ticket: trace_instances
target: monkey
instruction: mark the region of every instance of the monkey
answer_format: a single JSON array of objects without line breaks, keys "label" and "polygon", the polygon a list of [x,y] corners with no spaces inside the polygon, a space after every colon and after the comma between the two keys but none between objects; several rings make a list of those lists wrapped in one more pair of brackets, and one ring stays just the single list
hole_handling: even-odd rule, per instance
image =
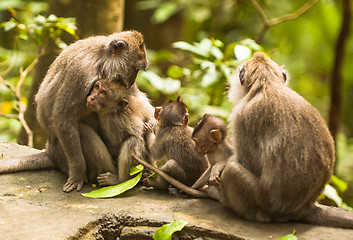
[{"label": "monkey", "polygon": [[100,79],[95,84],[87,98],[87,109],[97,113],[99,123],[101,127],[102,139],[106,145],[111,155],[118,170],[118,175],[110,172],[100,174],[97,178],[99,185],[115,185],[129,179],[129,169],[137,164],[131,156],[132,153],[150,162],[148,147],[145,141],[150,137],[145,134],[145,121],[153,126],[155,124],[153,119],[154,109],[145,94],[141,92],[134,86],[128,90],[120,83],[107,79]]},{"label": "monkey", "polygon": [[[167,176],[163,176],[170,181],[174,181],[173,185],[185,192],[196,197],[209,197],[217,200],[230,209],[237,215],[248,220],[263,222],[287,222],[292,221],[332,227],[348,228],[353,229],[353,211],[325,206],[316,202],[332,174],[335,161],[335,149],[332,137],[325,122],[318,111],[300,95],[286,86],[287,75],[278,64],[260,52],[255,52],[253,57],[238,67],[236,78],[230,81],[229,98],[235,105],[229,118],[232,130],[232,145],[233,153],[225,165],[220,176],[219,185],[211,186],[203,191],[190,188]],[[147,166],[152,170],[158,172],[153,166]],[[142,163],[142,159],[137,160]]]},{"label": "monkey", "polygon": [[226,124],[222,119],[205,113],[200,122],[196,125],[192,134],[192,138],[195,143],[195,147],[197,152],[202,155],[206,155],[209,162],[209,166],[208,168],[192,187],[196,189],[201,187],[208,183],[212,185],[219,184],[220,178],[219,179],[220,174],[224,167],[228,159],[232,154],[231,146],[227,137],[227,128]]},{"label": "monkey", "polygon": [[[87,180],[94,179],[100,174],[100,169],[110,173],[111,157],[97,130],[96,114],[86,114],[86,98],[97,79],[105,78],[121,83],[128,89],[137,89],[135,79],[139,71],[148,69],[148,63],[144,40],[142,34],[136,31],[124,31],[106,36],[95,36],[76,41],[61,52],[51,65],[35,97],[36,111],[37,118],[41,126],[47,133],[46,151],[37,155],[1,161],[0,173],[47,168],[56,168],[69,176],[63,187],[63,192],[70,192],[75,189],[79,191]],[[90,136],[90,139],[81,139],[85,136]],[[104,170],[105,163],[110,166]]]},{"label": "monkey", "polygon": [[[178,96],[177,101],[170,101],[161,107],[155,107],[154,118],[158,121],[154,140],[150,147],[151,155],[154,160],[158,160],[166,156],[167,161],[160,169],[164,172],[190,187],[200,177],[207,167],[207,160],[195,150],[195,145],[191,137],[193,128],[188,125],[189,121],[189,115],[185,105]],[[157,175],[157,178],[149,178],[145,179],[145,185],[165,190],[169,188],[169,183]]]}]

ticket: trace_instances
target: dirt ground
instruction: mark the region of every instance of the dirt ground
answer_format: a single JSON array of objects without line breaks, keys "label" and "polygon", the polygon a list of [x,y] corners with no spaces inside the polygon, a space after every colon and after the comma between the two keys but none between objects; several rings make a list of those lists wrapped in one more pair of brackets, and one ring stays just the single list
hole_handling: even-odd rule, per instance
[{"label": "dirt ground", "polygon": [[[313,226],[299,223],[275,224],[266,224],[247,221],[238,218],[216,201],[205,199],[193,199],[183,195],[154,190],[149,190],[141,186],[118,197],[109,199],[93,199],[82,197],[81,194],[95,189],[87,183],[80,192],[75,191],[70,193],[62,193],[62,187],[66,180],[66,176],[55,170],[45,170],[43,171],[24,172],[0,175],[0,240],[25,239],[66,239],[77,234],[80,228],[84,228],[89,223],[96,221],[106,214],[114,214],[114,216],[130,216],[134,218],[141,218],[156,222],[171,222],[175,220],[183,220],[188,222],[188,226],[193,226],[216,231],[237,237],[233,239],[274,239],[291,233],[296,229],[296,236],[301,240],[337,239],[342,240],[353,239],[353,230]],[[29,154],[39,151],[12,143],[4,142],[0,144],[0,156],[9,157]]]}]

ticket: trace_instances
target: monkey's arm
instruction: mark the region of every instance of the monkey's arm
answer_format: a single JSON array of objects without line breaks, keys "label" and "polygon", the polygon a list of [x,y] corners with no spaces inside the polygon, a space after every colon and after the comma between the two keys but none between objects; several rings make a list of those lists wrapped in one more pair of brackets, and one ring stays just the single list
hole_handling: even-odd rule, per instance
[{"label": "monkey's arm", "polygon": [[212,185],[218,185],[220,181],[220,177],[221,173],[223,170],[227,162],[226,160],[219,162],[213,166],[209,177],[209,184]]},{"label": "monkey's arm", "polygon": [[163,137],[161,138],[160,139],[157,135],[151,147],[151,154],[153,159],[161,159],[166,153],[166,151]]}]

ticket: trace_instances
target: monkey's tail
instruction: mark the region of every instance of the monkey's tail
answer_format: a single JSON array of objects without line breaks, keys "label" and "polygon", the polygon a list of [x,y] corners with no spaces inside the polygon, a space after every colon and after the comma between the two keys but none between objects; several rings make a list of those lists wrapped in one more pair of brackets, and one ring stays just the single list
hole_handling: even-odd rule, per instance
[{"label": "monkey's tail", "polygon": [[133,154],[132,157],[144,166],[157,174],[172,185],[176,187],[186,193],[194,197],[201,198],[207,198],[209,197],[207,193],[202,191],[191,188],[190,187],[185,185],[167,174],[154,166],[150,164],[139,158]]},{"label": "monkey's tail", "polygon": [[40,153],[24,156],[19,157],[9,158],[0,159],[0,173],[8,173],[21,171],[36,170],[48,169],[52,169],[56,168],[55,164],[51,160],[46,152],[40,152]]},{"label": "monkey's tail", "polygon": [[309,211],[305,214],[301,220],[303,222],[315,225],[329,226],[331,227],[346,228],[353,229],[353,211],[340,208],[327,206],[317,203],[316,202],[311,211]]}]

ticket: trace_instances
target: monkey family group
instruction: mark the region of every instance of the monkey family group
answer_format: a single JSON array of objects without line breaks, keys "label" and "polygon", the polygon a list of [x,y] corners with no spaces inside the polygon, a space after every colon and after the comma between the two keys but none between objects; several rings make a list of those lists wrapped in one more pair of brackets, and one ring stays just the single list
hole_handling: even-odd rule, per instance
[{"label": "monkey family group", "polygon": [[230,80],[229,99],[235,105],[226,125],[222,119],[206,113],[195,128],[189,127],[189,116],[186,106],[179,98],[160,107],[153,107],[145,93],[141,92],[135,82],[138,72],[149,68],[143,35],[136,31],[124,31],[106,36],[95,36],[80,40],[70,45],[59,54],[50,67],[35,97],[37,118],[42,128],[46,130],[48,138],[45,152],[0,161],[0,173],[42,169],[58,169],[69,176],[63,187],[64,193],[79,190],[86,181],[98,182],[100,186],[115,185],[129,179],[129,168],[139,163],[157,174],[157,178],[144,178],[144,185],[160,189],[167,189],[172,185],[193,197],[214,199],[230,209],[235,215],[249,220],[265,222],[280,222],[295,221],[318,225],[353,229],[353,212],[322,205],[315,202],[332,176],[335,160],[335,149],[333,139],[323,118],[311,104],[285,84],[287,77],[282,67],[261,52],[255,52],[252,58],[235,68],[235,77]]}]

